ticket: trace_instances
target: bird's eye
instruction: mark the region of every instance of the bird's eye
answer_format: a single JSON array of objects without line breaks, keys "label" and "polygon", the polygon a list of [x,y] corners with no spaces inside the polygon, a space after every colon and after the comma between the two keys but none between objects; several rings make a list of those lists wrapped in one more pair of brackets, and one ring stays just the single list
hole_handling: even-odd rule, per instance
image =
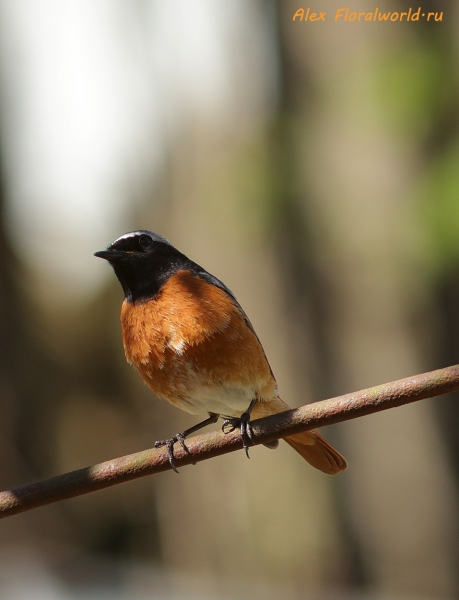
[{"label": "bird's eye", "polygon": [[146,235],[144,235],[139,238],[139,244],[142,249],[147,249],[151,246],[153,241],[151,237]]}]

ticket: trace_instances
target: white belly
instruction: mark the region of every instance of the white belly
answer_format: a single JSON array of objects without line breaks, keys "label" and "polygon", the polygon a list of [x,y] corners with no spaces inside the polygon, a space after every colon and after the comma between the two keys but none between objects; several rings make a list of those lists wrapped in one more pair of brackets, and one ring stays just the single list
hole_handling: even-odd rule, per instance
[{"label": "white belly", "polygon": [[198,415],[205,415],[210,412],[229,417],[237,417],[247,410],[252,400],[257,397],[256,392],[254,388],[232,388],[220,386],[200,386],[191,391],[188,390],[186,399],[183,402],[175,400],[174,405],[191,414]]}]

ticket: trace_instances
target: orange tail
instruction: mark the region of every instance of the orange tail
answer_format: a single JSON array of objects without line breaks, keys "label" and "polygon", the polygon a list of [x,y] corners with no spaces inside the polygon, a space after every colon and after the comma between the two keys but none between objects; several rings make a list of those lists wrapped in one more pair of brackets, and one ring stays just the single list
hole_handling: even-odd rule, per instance
[{"label": "orange tail", "polygon": [[319,434],[315,430],[311,430],[284,438],[287,443],[292,447],[308,462],[314,467],[330,475],[334,475],[347,468],[347,463],[344,457],[336,450]]},{"label": "orange tail", "polygon": [[[336,450],[318,433],[314,430],[297,434],[284,438],[287,443],[292,447],[308,462],[314,467],[327,474],[334,475],[347,468],[347,463],[344,457]],[[283,400],[277,398],[272,400],[263,402],[258,402],[255,406],[251,416],[255,419],[285,411],[290,408]]]}]

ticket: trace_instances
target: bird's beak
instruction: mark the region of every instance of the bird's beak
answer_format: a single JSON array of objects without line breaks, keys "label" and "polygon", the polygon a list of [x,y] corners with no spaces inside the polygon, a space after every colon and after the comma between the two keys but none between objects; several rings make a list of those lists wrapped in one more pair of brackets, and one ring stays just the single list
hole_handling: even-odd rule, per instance
[{"label": "bird's beak", "polygon": [[94,256],[104,259],[110,262],[123,257],[127,254],[126,253],[121,251],[108,249],[107,250],[99,251],[94,253]]}]

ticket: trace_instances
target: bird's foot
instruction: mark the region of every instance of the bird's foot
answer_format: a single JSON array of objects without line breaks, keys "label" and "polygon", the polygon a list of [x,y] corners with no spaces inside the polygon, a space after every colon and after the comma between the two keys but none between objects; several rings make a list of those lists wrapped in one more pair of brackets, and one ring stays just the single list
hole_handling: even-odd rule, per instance
[{"label": "bird's foot", "polygon": [[187,429],[181,433],[179,433],[169,439],[155,442],[155,448],[166,446],[170,464],[173,470],[178,473],[175,464],[173,449],[175,442],[179,442],[182,448],[189,454],[189,450],[185,444],[185,439],[191,434],[210,424],[217,422],[219,415],[215,413],[209,413],[209,418]]},{"label": "bird's foot", "polygon": [[227,434],[232,432],[239,428],[243,443],[243,448],[245,451],[248,458],[250,458],[248,449],[249,445],[254,445],[253,432],[252,427],[250,421],[250,412],[245,412],[239,417],[228,418],[223,422],[222,429],[223,433]]},{"label": "bird's foot", "polygon": [[177,473],[179,472],[176,467],[174,454],[173,449],[175,443],[179,442],[182,448],[188,453],[190,453],[184,441],[186,437],[183,433],[179,433],[166,440],[156,441],[153,447],[158,448],[166,446],[168,454],[169,462],[173,470]]}]

